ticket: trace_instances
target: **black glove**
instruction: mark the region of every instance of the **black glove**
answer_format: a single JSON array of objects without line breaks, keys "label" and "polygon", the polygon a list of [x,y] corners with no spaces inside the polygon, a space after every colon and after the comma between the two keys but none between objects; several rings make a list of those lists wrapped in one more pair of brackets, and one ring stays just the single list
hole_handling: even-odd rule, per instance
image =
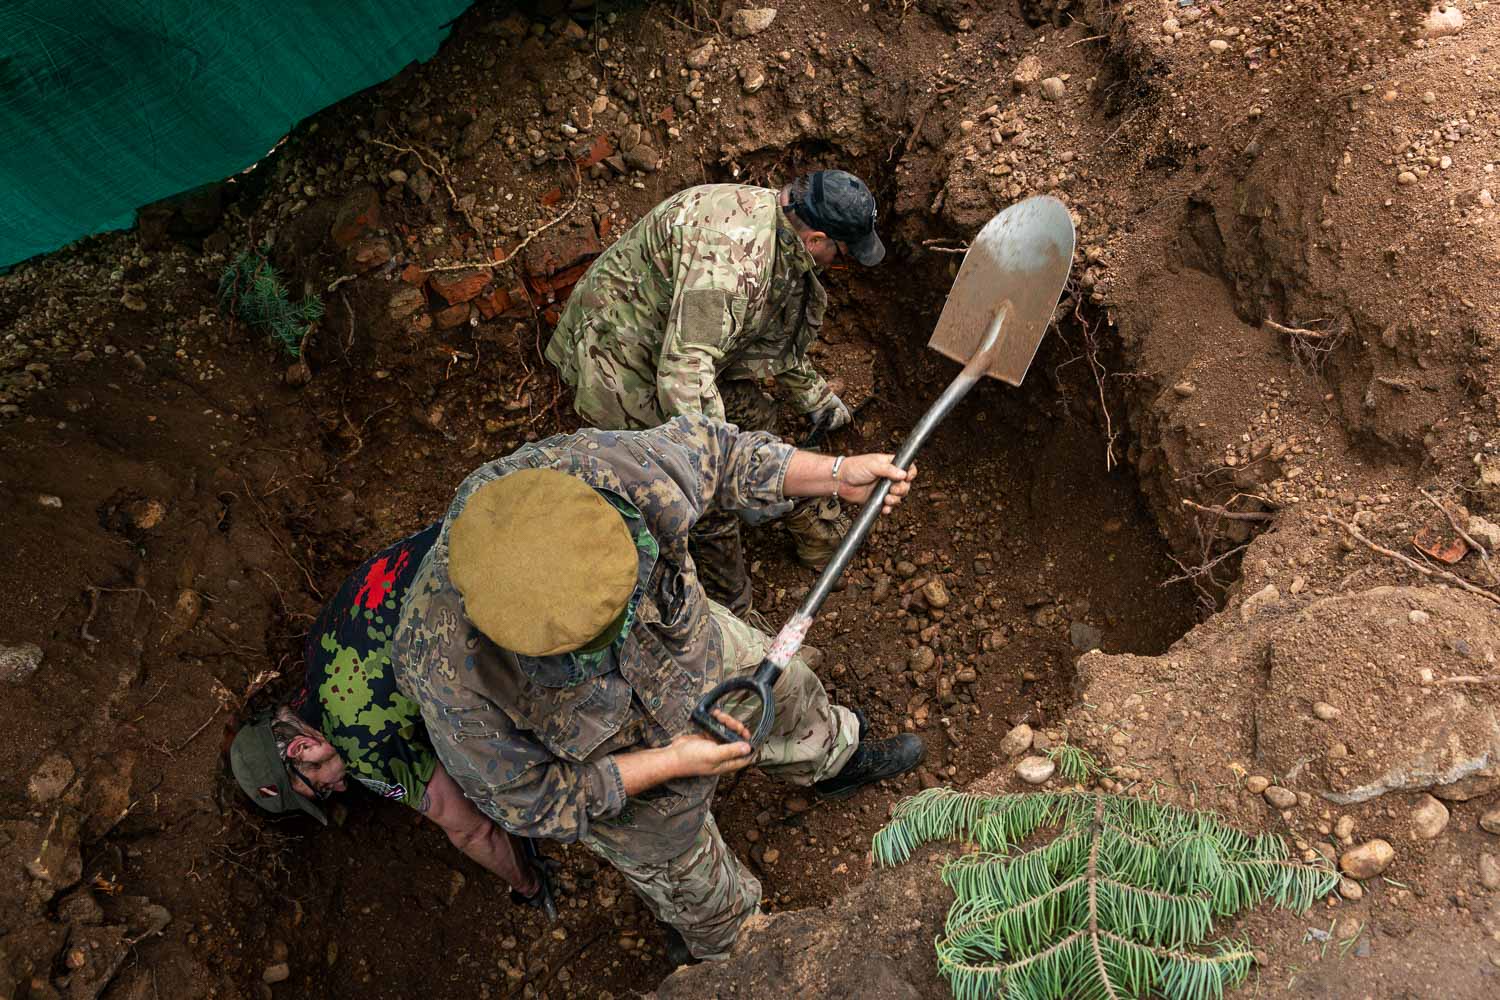
[{"label": "black glove", "polygon": [[556,922],[559,917],[551,882],[551,875],[562,869],[560,862],[541,854],[533,838],[515,838],[521,842],[523,849],[523,855],[535,873],[540,887],[529,898],[512,888],[510,895],[513,904],[530,906],[543,912],[551,922]]}]

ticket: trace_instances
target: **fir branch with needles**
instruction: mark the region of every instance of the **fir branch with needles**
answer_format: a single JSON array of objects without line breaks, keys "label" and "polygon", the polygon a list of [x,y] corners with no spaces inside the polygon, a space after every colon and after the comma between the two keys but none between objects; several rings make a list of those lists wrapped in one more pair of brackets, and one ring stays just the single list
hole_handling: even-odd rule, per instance
[{"label": "fir branch with needles", "polygon": [[[1338,875],[1326,864],[1304,864],[1290,857],[1285,842],[1273,835],[1251,836],[1226,825],[1215,816],[1131,797],[1080,791],[978,796],[935,787],[901,802],[871,845],[878,866],[902,864],[925,842],[963,840],[980,848],[944,864],[941,878],[956,896],[936,945],[939,969],[958,1000],[1063,1000],[1067,998],[1216,1000],[1247,977],[1253,960],[1247,940],[1211,939],[1217,922],[1263,902],[1302,912],[1334,888]],[[1023,852],[1019,847],[1046,829],[1057,834]]]},{"label": "fir branch with needles", "polygon": [[1077,783],[1084,783],[1091,779],[1103,776],[1105,772],[1099,761],[1088,750],[1065,743],[1061,743],[1044,751],[1045,755],[1056,763],[1059,772],[1066,781]]},{"label": "fir branch with needles", "polygon": [[314,294],[296,303],[291,302],[285,285],[275,268],[259,249],[245,249],[238,254],[221,275],[218,291],[219,304],[246,325],[263,334],[292,357],[300,357],[304,343],[313,326],[324,314],[323,302]]}]

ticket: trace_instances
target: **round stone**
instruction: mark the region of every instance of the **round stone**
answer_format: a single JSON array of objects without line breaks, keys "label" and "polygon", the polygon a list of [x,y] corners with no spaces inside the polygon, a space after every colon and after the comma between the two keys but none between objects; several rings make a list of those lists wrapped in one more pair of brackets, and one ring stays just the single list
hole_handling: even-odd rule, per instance
[{"label": "round stone", "polygon": [[1033,729],[1023,722],[1011,729],[1002,739],[1000,746],[1001,752],[1007,756],[1014,756],[1022,753],[1031,748],[1034,737]]},{"label": "round stone", "polygon": [[1282,786],[1270,785],[1265,790],[1263,794],[1267,802],[1276,809],[1283,810],[1295,807],[1298,801],[1296,793]]},{"label": "round stone", "polygon": [[1015,765],[1015,773],[1026,783],[1034,785],[1042,785],[1052,777],[1056,770],[1056,763],[1050,758],[1039,756],[1029,756],[1024,758]]},{"label": "round stone", "polygon": [[1391,844],[1382,839],[1375,838],[1345,852],[1339,859],[1339,865],[1342,871],[1351,877],[1361,880],[1371,878],[1384,872],[1393,861],[1395,852]]},{"label": "round stone", "polygon": [[1449,822],[1450,814],[1446,806],[1431,795],[1423,794],[1411,814],[1411,828],[1414,836],[1421,840],[1433,840],[1441,834]]}]

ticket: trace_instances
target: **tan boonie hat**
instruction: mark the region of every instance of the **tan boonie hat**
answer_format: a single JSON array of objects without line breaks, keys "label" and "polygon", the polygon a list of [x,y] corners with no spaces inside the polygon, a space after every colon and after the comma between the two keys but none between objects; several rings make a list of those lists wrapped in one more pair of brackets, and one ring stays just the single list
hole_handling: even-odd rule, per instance
[{"label": "tan boonie hat", "polygon": [[545,656],[576,650],[588,644],[621,616],[637,583],[638,553],[623,516],[586,482],[554,469],[524,469],[476,489],[449,531],[449,576],[463,597],[468,619],[496,644],[525,656]]}]

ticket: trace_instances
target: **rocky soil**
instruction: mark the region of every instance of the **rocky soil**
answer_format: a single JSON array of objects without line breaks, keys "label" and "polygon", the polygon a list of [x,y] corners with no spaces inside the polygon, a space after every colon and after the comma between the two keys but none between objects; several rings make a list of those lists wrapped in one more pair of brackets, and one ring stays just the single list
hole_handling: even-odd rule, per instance
[{"label": "rocky soil", "polygon": [[[774,9],[647,4],[614,12],[478,5],[434,59],[314,117],[247,175],[144,211],[136,231],[93,238],[0,276],[0,522],[15,551],[0,569],[0,715],[13,737],[0,744],[0,996],[626,996],[652,991],[668,972],[661,935],[610,870],[563,849],[564,920],[545,926],[407,810],[351,800],[329,830],[251,813],[222,774],[221,752],[234,714],[288,688],[309,618],[363,554],[435,518],[464,472],[488,457],[577,422],[539,353],[560,304],[591,258],[666,193],[709,179],[779,184],[808,166],[848,166],[875,185],[892,255],[877,273],[831,272],[832,321],[816,359],[863,408],[842,449],[892,444],[952,371],[921,348],[969,233],[1013,199],[1049,192],[1069,204],[1080,231],[1074,282],[1024,389],[982,386],[923,456],[924,489],[879,533],[814,632],[826,683],[885,730],[919,730],[933,749],[921,773],[843,804],[819,805],[752,774],[720,792],[719,825],[767,886],[767,909],[728,964],[684,970],[660,985],[659,996],[945,996],[929,946],[947,906],[934,849],[899,870],[871,874],[865,852],[890,803],[927,784],[1010,790],[1062,781],[1022,761],[1064,739],[1108,762],[1103,788],[1213,809],[1344,867],[1340,890],[1305,917],[1261,910],[1235,925],[1261,948],[1257,995],[1483,997],[1500,985],[1500,646],[1491,553],[1500,537],[1500,455],[1493,348],[1500,331],[1497,16],[1481,1],[1430,13],[1424,4],[1098,2],[996,6],[956,0],[786,1]],[[326,314],[295,359],[223,315],[214,293],[229,258],[263,244],[297,297],[319,295]],[[771,530],[753,536],[758,607],[774,627],[810,583]]]}]

